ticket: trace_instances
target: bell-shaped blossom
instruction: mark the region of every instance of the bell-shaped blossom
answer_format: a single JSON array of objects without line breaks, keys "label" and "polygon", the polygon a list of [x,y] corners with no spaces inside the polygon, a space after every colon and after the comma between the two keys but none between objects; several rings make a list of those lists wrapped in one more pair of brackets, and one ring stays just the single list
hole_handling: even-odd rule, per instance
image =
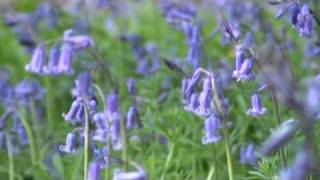
[{"label": "bell-shaped blossom", "polygon": [[75,36],[68,36],[64,38],[64,41],[68,43],[72,46],[73,49],[81,49],[85,48],[92,47],[94,46],[94,42],[92,38],[88,36],[84,35],[77,35]]},{"label": "bell-shaped blossom", "polygon": [[59,61],[58,68],[57,68],[59,73],[64,74],[72,74],[73,72],[72,64],[73,58],[73,50],[70,44],[65,43],[62,48],[61,53],[59,57]]},{"label": "bell-shaped blossom", "polygon": [[35,74],[40,74],[44,73],[44,69],[46,61],[45,45],[42,43],[41,42],[35,49],[33,53],[32,58],[30,63],[26,65],[25,69],[30,72],[37,73]]},{"label": "bell-shaped blossom", "polygon": [[128,91],[129,95],[134,96],[138,95],[137,94],[137,90],[135,80],[131,78],[129,78],[127,82]]},{"label": "bell-shaped blossom", "polygon": [[72,153],[76,152],[76,149],[77,137],[75,133],[71,132],[72,133],[68,133],[68,136],[67,134],[65,145],[60,145],[59,149],[64,152],[68,153]]},{"label": "bell-shaped blossom", "polygon": [[254,145],[252,144],[250,144],[246,147],[242,146],[240,152],[240,163],[245,164],[255,164],[257,160],[256,153],[255,155]]},{"label": "bell-shaped blossom", "polygon": [[58,70],[59,60],[60,52],[59,47],[58,49],[55,45],[54,48],[53,46],[50,52],[48,65],[46,66],[45,67],[45,72],[48,74],[56,75],[59,74]]},{"label": "bell-shaped blossom", "polygon": [[252,107],[251,108],[247,110],[247,114],[255,117],[260,116],[266,113],[267,111],[267,109],[263,107],[262,106],[260,95],[258,93],[254,93],[251,98],[251,103]]},{"label": "bell-shaped blossom", "polygon": [[139,113],[137,108],[134,104],[133,106],[131,106],[128,112],[127,117],[127,125],[126,125],[128,129],[137,128],[140,126],[139,123]]},{"label": "bell-shaped blossom", "polygon": [[206,119],[204,128],[205,130],[205,135],[202,139],[202,143],[205,144],[214,143],[218,142],[221,138],[221,137],[218,131],[222,126],[221,118],[217,116],[213,115],[211,115]]},{"label": "bell-shaped blossom", "polygon": [[88,174],[87,180],[100,180],[101,176],[101,170],[100,166],[98,162],[93,161],[93,163],[92,161],[89,165]]}]

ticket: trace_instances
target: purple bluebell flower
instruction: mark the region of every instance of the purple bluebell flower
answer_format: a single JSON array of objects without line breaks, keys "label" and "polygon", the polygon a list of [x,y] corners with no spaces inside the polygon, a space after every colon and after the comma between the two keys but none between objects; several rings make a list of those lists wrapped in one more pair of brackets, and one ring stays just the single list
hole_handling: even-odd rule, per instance
[{"label": "purple bluebell flower", "polygon": [[196,86],[201,78],[202,74],[202,70],[199,68],[197,69],[196,69],[188,83],[187,87],[184,92],[183,95],[187,100],[189,98],[187,97],[191,97],[190,96],[194,91],[196,87]]},{"label": "purple bluebell flower", "polygon": [[16,85],[15,90],[16,91],[14,91],[17,98],[23,102],[28,102],[30,99],[35,100],[40,100],[43,98],[45,91],[46,90],[43,90],[39,82],[35,80],[24,80],[22,81]]},{"label": "purple bluebell flower", "polygon": [[200,44],[200,33],[199,26],[193,24],[188,22],[186,22],[182,24],[183,29],[188,43],[191,47],[191,45]]},{"label": "purple bluebell flower", "polygon": [[252,165],[256,163],[257,159],[254,148],[254,145],[253,144],[249,144],[247,147],[243,147],[242,145],[240,152],[240,163],[245,164],[250,164]]},{"label": "purple bluebell flower", "polygon": [[[253,72],[252,72],[254,64],[254,60],[251,58],[246,59],[244,60],[239,57],[240,58],[236,60],[236,70],[234,71],[232,76],[237,80],[235,81],[247,81],[252,80],[254,76],[253,77]],[[242,63],[240,62],[243,61]]]},{"label": "purple bluebell flower", "polygon": [[128,112],[127,117],[127,125],[126,125],[128,129],[137,128],[140,126],[139,123],[139,113],[137,108],[134,104],[133,106],[131,106]]},{"label": "purple bluebell flower", "polygon": [[68,36],[64,38],[64,41],[70,44],[73,49],[81,49],[90,47],[94,47],[94,42],[92,38],[88,36],[84,35],[78,35],[76,36]]},{"label": "purple bluebell flower", "polygon": [[25,129],[22,125],[21,123],[17,130],[17,134],[20,142],[20,144],[25,145],[29,144],[29,140]]},{"label": "purple bluebell flower", "polygon": [[114,171],[113,180],[146,180],[148,179],[147,174],[143,168],[139,168],[137,171],[127,172],[122,171],[118,169],[117,169]]},{"label": "purple bluebell flower", "polygon": [[201,52],[201,45],[197,44],[195,45],[191,45],[188,50],[188,54],[187,59],[190,64],[195,68],[198,68],[200,64]]},{"label": "purple bluebell flower", "polygon": [[147,58],[145,57],[143,58],[142,58],[138,60],[138,64],[136,68],[136,72],[143,75],[147,75],[149,72],[149,68],[148,70],[149,66],[149,62]]},{"label": "purple bluebell flower", "polygon": [[108,136],[109,138],[109,133],[107,129],[96,129],[96,130],[92,138],[93,140],[103,142],[107,142],[109,140]]},{"label": "purple bluebell flower", "polygon": [[314,18],[308,5],[304,4],[301,8],[300,11],[297,16],[297,22],[294,24],[297,29],[299,32],[301,36],[310,38],[312,32],[314,28]]},{"label": "purple bluebell flower", "polygon": [[280,176],[280,180],[305,180],[309,172],[312,168],[315,168],[314,165],[315,164],[314,159],[310,153],[305,150],[301,150],[297,155],[291,167],[283,171],[282,172]]},{"label": "purple bluebell flower", "polygon": [[87,180],[99,180],[101,177],[101,170],[100,166],[98,162],[93,161],[93,162],[90,163],[89,167]]},{"label": "purple bluebell flower", "polygon": [[81,106],[80,107],[81,102],[80,100],[77,100],[73,101],[73,102],[70,108],[70,109],[67,114],[63,114],[62,116],[66,119],[64,120],[71,122],[73,124],[77,122],[78,122],[77,117],[77,115],[80,110]]},{"label": "purple bluebell flower", "polygon": [[112,145],[113,149],[118,150],[122,149],[121,131],[121,122],[120,122],[121,120],[119,116],[118,116],[114,118],[113,119],[111,123],[111,129],[110,127],[111,135]]},{"label": "purple bluebell flower", "polygon": [[213,94],[212,93],[212,89],[211,80],[208,78],[206,78],[203,83],[203,89],[201,93],[200,92],[199,101],[199,115],[207,116],[210,112],[211,106],[211,102],[212,98],[211,98]]},{"label": "purple bluebell flower", "polygon": [[108,118],[112,120],[114,118],[119,116],[120,114],[120,109],[118,99],[118,94],[115,92],[113,92],[107,96],[106,101],[107,106],[106,113],[107,111]]},{"label": "purple bluebell flower", "polygon": [[75,133],[71,132],[72,133],[68,133],[68,136],[67,134],[65,145],[60,145],[59,147],[60,151],[62,151],[68,153],[72,153],[76,152],[76,147],[77,137]]},{"label": "purple bluebell flower", "polygon": [[202,139],[202,144],[216,143],[217,142],[221,139],[221,136],[220,136],[218,131],[222,126],[221,118],[215,115],[212,115],[208,117],[205,122],[205,128],[204,126],[205,131],[205,135]]},{"label": "purple bluebell flower", "polygon": [[137,90],[135,80],[131,78],[129,78],[127,82],[128,91],[129,95],[134,96],[138,95],[137,94]]},{"label": "purple bluebell flower", "polygon": [[199,106],[199,97],[198,93],[194,92],[196,93],[193,93],[190,97],[189,103],[188,101],[186,107],[185,105],[185,110],[187,111],[194,112],[194,113],[198,112]]},{"label": "purple bluebell flower", "polygon": [[276,151],[285,145],[288,141],[292,139],[296,132],[298,128],[298,124],[296,120],[291,119],[282,123],[272,134],[263,144],[263,145],[260,151],[262,155],[269,155]]},{"label": "purple bluebell flower", "polygon": [[234,25],[222,19],[219,20],[220,30],[223,34],[225,38],[232,40],[237,40],[241,37],[241,33],[239,29]]},{"label": "purple bluebell flower", "polygon": [[195,18],[196,14],[195,10],[190,7],[186,6],[180,6],[171,4],[165,8],[165,15],[168,22],[170,23],[177,24],[175,23],[187,22],[185,21],[189,22],[193,20]]},{"label": "purple bluebell flower", "polygon": [[89,94],[90,89],[92,85],[92,82],[90,73],[86,72],[84,72],[80,74],[75,82],[76,86],[76,87],[74,92],[77,97],[81,97],[83,98],[84,96],[88,96]]},{"label": "purple bluebell flower", "polygon": [[45,71],[44,70],[46,60],[45,45],[42,43],[36,47],[36,48],[33,53],[32,58],[30,63],[26,65],[25,69],[30,72],[32,72],[37,74],[41,74]]},{"label": "purple bluebell flower", "polygon": [[263,107],[262,106],[260,95],[258,93],[254,93],[251,98],[251,102],[252,106],[251,108],[247,110],[247,114],[255,117],[260,116],[266,113],[267,111],[267,109]]},{"label": "purple bluebell flower", "polygon": [[108,121],[106,116],[105,113],[96,113],[95,115],[94,113],[93,119],[95,123],[97,129],[108,129]]},{"label": "purple bluebell flower", "polygon": [[59,58],[60,54],[60,50],[55,46],[53,47],[52,48],[50,52],[49,61],[47,66],[45,66],[45,71],[47,74],[51,74],[56,75],[59,73],[58,70]]},{"label": "purple bluebell flower", "polygon": [[72,66],[73,56],[73,51],[71,45],[66,43],[66,44],[63,45],[59,59],[58,70],[59,73],[64,74],[72,74],[73,72]]}]

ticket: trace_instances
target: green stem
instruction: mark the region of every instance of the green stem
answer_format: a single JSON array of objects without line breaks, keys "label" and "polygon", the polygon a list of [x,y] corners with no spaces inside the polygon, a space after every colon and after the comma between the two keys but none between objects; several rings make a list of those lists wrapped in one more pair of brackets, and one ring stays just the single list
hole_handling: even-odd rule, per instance
[{"label": "green stem", "polygon": [[164,180],[165,178],[166,172],[169,167],[170,164],[172,159],[175,148],[175,144],[171,144],[170,147],[169,152],[167,156],[165,164],[164,169],[161,175],[160,180]]},{"label": "green stem", "polygon": [[10,136],[9,134],[6,134],[6,138],[7,146],[8,154],[9,170],[9,180],[14,180],[14,164],[13,149]]},{"label": "green stem", "polygon": [[227,123],[227,119],[224,115],[223,120],[223,133],[225,138],[225,142],[226,154],[227,162],[228,172],[229,180],[234,180],[233,169],[232,155],[231,151],[231,147],[229,137]]},{"label": "green stem", "polygon": [[52,99],[53,96],[52,93],[51,81],[50,76],[47,76],[46,79],[46,85],[47,89],[46,94],[46,112],[48,124],[49,135],[52,131],[53,127],[53,113],[52,113],[54,108],[53,108],[51,99]]},{"label": "green stem", "polygon": [[31,155],[31,159],[32,165],[36,165],[37,163],[37,147],[35,139],[33,135],[32,129],[27,120],[22,114],[21,111],[19,114],[21,121],[23,125],[26,130],[29,141],[30,151]]},{"label": "green stem", "polygon": [[215,174],[215,179],[218,179],[217,175],[218,174],[213,172],[215,172],[217,168],[216,169],[217,162],[216,164],[217,160],[216,151],[216,147],[214,143],[213,146],[213,152],[214,156],[213,154],[214,158],[213,161],[211,165],[210,170],[206,179],[207,180],[211,180],[214,174]]},{"label": "green stem", "polygon": [[85,112],[85,136],[84,153],[84,179],[86,180],[88,177],[88,168],[89,164],[90,150],[90,119],[87,104],[86,97],[85,100],[85,104],[84,102]]},{"label": "green stem", "polygon": [[[272,101],[274,109],[276,119],[276,123],[278,127],[281,125],[281,119],[278,103],[276,95],[274,91],[272,89],[271,91]],[[287,167],[286,166],[285,149],[280,149],[279,153],[281,161],[283,168]]]},{"label": "green stem", "polygon": [[115,88],[116,90],[117,88],[117,84],[113,79],[112,74],[110,70],[104,63],[104,61],[100,55],[98,54],[96,49],[94,48],[88,48],[89,53],[91,54],[93,58],[94,58],[104,71],[104,72],[110,83],[110,86]]},{"label": "green stem", "polygon": [[124,163],[124,170],[127,170],[128,168],[128,145],[126,129],[125,125],[124,118],[121,118],[120,121],[121,138],[122,142],[122,159]]},{"label": "green stem", "polygon": [[30,106],[32,121],[32,125],[34,128],[35,137],[34,138],[38,146],[41,146],[40,137],[43,137],[41,136],[40,127],[41,127],[39,123],[40,123],[37,117],[36,109],[35,105],[35,101],[31,98],[29,99],[30,101]]}]

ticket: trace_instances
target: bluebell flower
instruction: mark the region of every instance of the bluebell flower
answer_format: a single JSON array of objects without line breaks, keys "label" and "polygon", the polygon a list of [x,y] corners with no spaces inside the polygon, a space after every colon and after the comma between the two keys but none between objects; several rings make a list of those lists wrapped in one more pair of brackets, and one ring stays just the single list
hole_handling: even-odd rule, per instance
[{"label": "bluebell flower", "polygon": [[267,109],[263,107],[262,106],[260,95],[258,93],[254,93],[251,98],[251,103],[252,107],[248,110],[247,109],[247,114],[255,117],[260,116],[266,113],[267,111]]},{"label": "bluebell flower", "polygon": [[72,153],[76,152],[76,149],[77,137],[75,133],[71,132],[72,133],[68,133],[66,139],[65,145],[60,145],[59,147],[60,151],[62,151],[68,153]]},{"label": "bluebell flower", "polygon": [[137,171],[127,172],[122,171],[118,169],[117,169],[114,171],[113,180],[146,180],[148,179],[147,174],[143,168],[139,168]]},{"label": "bluebell flower", "polygon": [[223,19],[220,19],[219,22],[220,30],[226,39],[233,40],[237,40],[241,37],[241,33],[239,29],[234,25],[228,22]]},{"label": "bluebell flower", "polygon": [[193,24],[188,22],[186,22],[182,24],[183,29],[187,40],[187,42],[189,46],[197,44],[198,44],[202,43],[200,41],[200,30],[199,26]]},{"label": "bluebell flower", "polygon": [[[253,79],[253,74],[252,69],[253,71],[254,62],[252,58],[248,58],[243,61],[240,67],[240,69],[236,69],[233,73],[233,78],[237,79],[235,80],[238,81],[248,81]],[[237,68],[239,68],[240,63],[240,59],[236,64]]]},{"label": "bluebell flower", "polygon": [[235,71],[234,69],[233,74],[232,76],[234,77],[238,77],[240,74],[241,67],[244,61],[245,57],[244,49],[242,45],[239,45],[235,46]]},{"label": "bluebell flower", "polygon": [[246,147],[241,146],[240,155],[240,163],[245,164],[250,164],[252,165],[256,163],[257,159],[254,148],[254,145],[252,144],[250,144]]},{"label": "bluebell flower", "polygon": [[71,46],[71,45],[66,43],[66,44],[63,45],[59,59],[58,70],[59,73],[64,74],[72,74],[73,72],[72,66],[73,56],[73,50]]},{"label": "bluebell flower", "polygon": [[119,116],[120,114],[120,109],[118,99],[118,94],[115,92],[113,92],[107,96],[106,101],[107,108],[106,110],[108,118],[112,120],[114,118]]},{"label": "bluebell flower", "polygon": [[23,80],[15,86],[15,90],[14,91],[17,98],[24,103],[26,103],[30,101],[31,99],[34,100],[40,100],[43,98],[45,91],[41,86],[39,82],[40,81],[32,80]]},{"label": "bluebell flower", "polygon": [[201,45],[197,44],[193,45],[191,45],[188,50],[188,54],[187,59],[190,64],[195,68],[198,68],[200,64],[201,52]]},{"label": "bluebell flower", "polygon": [[186,106],[184,107],[186,111],[189,111],[194,113],[198,112],[199,106],[199,97],[198,93],[194,92],[196,93],[194,93],[190,96],[190,100],[188,102],[184,102],[186,103]]},{"label": "bluebell flower", "polygon": [[71,122],[73,124],[74,124],[80,120],[77,119],[77,115],[80,110],[81,106],[79,105],[81,105],[81,101],[80,100],[77,100],[73,101],[73,102],[70,108],[70,109],[67,114],[63,114],[62,116],[66,119],[64,120]]},{"label": "bluebell flower", "polygon": [[297,29],[299,32],[301,36],[306,37],[310,37],[312,32],[314,28],[314,18],[308,5],[304,4],[301,8],[300,11],[297,16],[297,22],[294,24]]},{"label": "bluebell flower", "polygon": [[29,140],[25,129],[21,123],[17,130],[17,134],[21,145],[25,145],[29,144]]},{"label": "bluebell flower", "polygon": [[74,92],[74,94],[78,97],[84,98],[84,96],[88,96],[92,85],[92,81],[90,73],[86,72],[84,72],[80,74],[75,82],[76,86]]},{"label": "bluebell flower", "polygon": [[101,170],[100,166],[98,162],[93,161],[93,162],[90,163],[89,167],[87,180],[99,180],[101,177]]},{"label": "bluebell flower", "polygon": [[68,36],[64,38],[64,41],[71,45],[73,49],[81,49],[90,47],[94,47],[94,42],[92,38],[88,36],[84,35],[77,35],[75,36]]},{"label": "bluebell flower", "polygon": [[187,100],[189,98],[194,91],[197,85],[201,78],[202,74],[202,72],[200,68],[196,69],[188,83],[187,87],[184,92],[183,95],[184,98],[185,96]]},{"label": "bluebell flower", "polygon": [[113,149],[118,150],[122,149],[122,144],[123,146],[121,136],[121,120],[119,116],[112,118],[112,120],[110,129],[111,135],[112,145]]},{"label": "bluebell flower", "polygon": [[222,123],[220,117],[219,117],[215,115],[212,115],[208,117],[205,122],[205,128],[204,126],[205,131],[205,135],[202,139],[202,143],[205,144],[214,143],[218,142],[221,138],[218,131],[222,127]]},{"label": "bluebell flower", "polygon": [[134,104],[133,106],[131,106],[128,112],[127,117],[127,125],[126,125],[128,129],[137,128],[140,126],[139,123],[139,113],[137,108]]},{"label": "bluebell flower", "polygon": [[46,61],[45,45],[42,43],[36,47],[36,48],[33,53],[32,58],[30,63],[26,65],[25,69],[30,72],[37,73],[35,74],[40,74],[44,73],[44,69]]},{"label": "bluebell flower", "polygon": [[137,90],[135,80],[131,78],[129,78],[127,82],[128,91],[129,95],[134,96],[138,95],[137,94]]},{"label": "bluebell flower", "polygon": [[174,24],[184,22],[190,22],[194,19],[196,15],[196,11],[189,6],[182,6],[171,4],[165,8],[165,15],[168,22]]},{"label": "bluebell flower", "polygon": [[53,46],[50,52],[49,61],[47,65],[46,67],[45,65],[45,73],[50,74],[56,75],[60,72],[58,72],[58,68],[60,52],[59,47],[58,49],[55,45],[54,48]]},{"label": "bluebell flower", "polygon": [[208,78],[206,78],[203,83],[203,89],[201,93],[200,92],[199,101],[199,109],[198,114],[201,115],[205,116],[209,115],[211,108],[211,102],[212,98],[211,98],[213,94],[212,93],[212,89],[211,80]]},{"label": "bluebell flower", "polygon": [[108,136],[109,138],[109,134],[108,129],[96,129],[94,134],[92,138],[93,140],[103,142],[107,142],[109,140]]},{"label": "bluebell flower", "polygon": [[108,121],[106,116],[105,113],[96,113],[95,115],[94,113],[93,120],[95,123],[97,129],[108,129]]}]

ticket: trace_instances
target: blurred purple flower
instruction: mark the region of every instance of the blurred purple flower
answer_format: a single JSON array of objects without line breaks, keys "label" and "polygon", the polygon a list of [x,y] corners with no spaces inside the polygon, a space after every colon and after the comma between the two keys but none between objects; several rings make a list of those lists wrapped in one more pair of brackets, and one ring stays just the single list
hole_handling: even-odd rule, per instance
[{"label": "blurred purple flower", "polygon": [[261,98],[260,100],[260,95],[258,93],[254,93],[251,98],[252,109],[251,107],[248,111],[247,109],[247,114],[255,117],[260,116],[266,113],[267,109],[263,107],[262,108]]},{"label": "blurred purple flower", "polygon": [[217,142],[221,139],[221,135],[220,137],[218,130],[222,127],[222,123],[220,117],[219,117],[215,115],[212,115],[208,117],[205,122],[205,131],[206,135],[202,138],[202,144],[216,143]]},{"label": "blurred purple flower", "polygon": [[113,180],[146,180],[148,179],[147,174],[143,168],[139,168],[137,171],[129,172],[125,172],[118,169],[117,169],[114,171]]},{"label": "blurred purple flower", "polygon": [[72,66],[73,56],[73,52],[72,48],[70,44],[64,44],[61,51],[60,58],[59,56],[58,72],[62,74],[72,74],[73,72]]},{"label": "blurred purple flower", "polygon": [[74,36],[68,36],[64,38],[64,40],[65,42],[70,44],[73,49],[81,49],[90,47],[94,47],[94,42],[92,38],[88,36],[84,35],[78,35]]},{"label": "blurred purple flower", "polygon": [[241,146],[240,155],[240,163],[245,164],[250,164],[252,165],[256,163],[257,159],[254,149],[254,145],[252,144],[250,144],[246,147]]},{"label": "blurred purple flower", "polygon": [[45,45],[42,43],[36,47],[33,53],[32,58],[30,63],[26,65],[25,69],[30,72],[32,72],[38,74],[43,74],[46,60]]},{"label": "blurred purple flower", "polygon": [[126,125],[128,129],[137,128],[140,126],[139,123],[139,113],[137,108],[134,104],[133,106],[131,106],[128,112],[127,117],[127,125]]},{"label": "blurred purple flower", "polygon": [[76,151],[76,147],[77,137],[75,133],[71,132],[72,133],[68,133],[68,136],[67,134],[65,145],[60,145],[59,147],[60,151],[62,151],[68,153],[75,153]]},{"label": "blurred purple flower", "polygon": [[57,75],[59,73],[58,70],[59,58],[60,54],[60,50],[55,46],[51,49],[50,53],[48,65],[45,68],[45,72],[48,74]]},{"label": "blurred purple flower", "polygon": [[127,82],[128,91],[129,95],[134,96],[138,95],[137,94],[137,90],[135,80],[131,78],[129,78]]},{"label": "blurred purple flower", "polygon": [[99,180],[101,177],[101,169],[99,163],[94,161],[95,162],[91,162],[89,166],[88,175],[87,180]]}]

